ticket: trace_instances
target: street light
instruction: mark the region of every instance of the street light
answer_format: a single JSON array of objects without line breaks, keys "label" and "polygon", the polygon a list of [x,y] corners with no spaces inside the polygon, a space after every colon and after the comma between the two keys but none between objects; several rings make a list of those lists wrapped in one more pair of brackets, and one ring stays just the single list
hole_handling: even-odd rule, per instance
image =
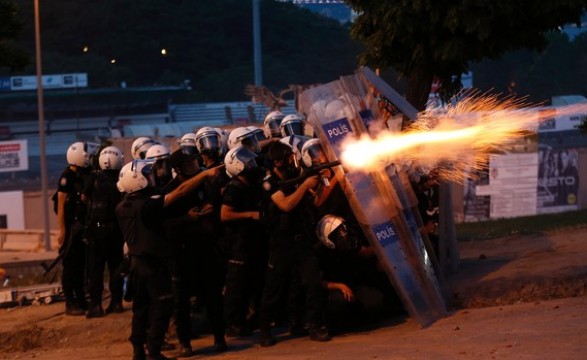
[{"label": "street light", "polygon": [[263,82],[262,71],[261,39],[260,19],[259,0],[252,0],[253,16],[253,32],[254,54],[254,78],[256,86],[261,86]]},{"label": "street light", "polygon": [[42,72],[41,49],[39,9],[39,0],[34,0],[35,39],[37,87],[37,100],[38,106],[39,128],[40,155],[41,177],[41,183],[43,210],[44,240],[44,246],[46,251],[51,251],[50,230],[49,223],[48,190],[46,152],[45,126],[44,111],[44,100],[43,95]]}]

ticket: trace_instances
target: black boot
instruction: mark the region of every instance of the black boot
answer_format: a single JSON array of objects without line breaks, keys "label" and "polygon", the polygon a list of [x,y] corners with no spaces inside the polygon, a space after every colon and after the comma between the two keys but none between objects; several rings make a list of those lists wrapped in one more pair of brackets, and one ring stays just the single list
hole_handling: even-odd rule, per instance
[{"label": "black boot", "polygon": [[318,325],[312,324],[309,328],[309,336],[311,340],[322,342],[330,341],[332,339],[331,338],[325,325]]},{"label": "black boot", "polygon": [[296,337],[304,336],[308,334],[307,330],[305,329],[304,325],[301,321],[297,320],[290,320],[289,325],[289,332],[291,336]]},{"label": "black boot", "polygon": [[85,315],[85,310],[84,310],[80,308],[76,305],[66,305],[65,314],[71,316],[80,316]]},{"label": "black boot", "polygon": [[272,335],[271,330],[267,329],[261,329],[259,335],[259,344],[263,347],[267,347],[272,346],[276,344],[276,340],[274,336]]},{"label": "black boot", "polygon": [[214,336],[214,340],[213,351],[217,353],[221,353],[226,351],[228,348],[225,339],[225,337],[223,336],[217,335],[219,336]]},{"label": "black boot", "polygon": [[125,310],[122,304],[122,302],[111,302],[107,308],[106,307],[105,312],[106,314],[117,313],[123,313]]},{"label": "black boot", "polygon": [[103,317],[105,314],[101,304],[92,304],[86,314],[86,318],[92,318]]},{"label": "black boot", "polygon": [[65,306],[65,314],[71,316],[80,316],[85,314],[85,310],[80,308],[73,299],[67,299],[66,297]]}]

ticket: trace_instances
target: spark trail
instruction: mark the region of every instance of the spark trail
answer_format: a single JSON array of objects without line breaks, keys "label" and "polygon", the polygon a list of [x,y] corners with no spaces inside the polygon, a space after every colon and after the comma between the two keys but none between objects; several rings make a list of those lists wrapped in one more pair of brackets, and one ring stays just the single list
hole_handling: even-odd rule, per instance
[{"label": "spark trail", "polygon": [[[553,116],[553,112],[540,112],[537,107],[529,107],[520,100],[509,98],[500,100],[495,96],[472,96],[463,99],[453,106],[449,106],[441,112],[421,113],[409,129],[400,133],[381,131],[375,139],[365,135],[358,139],[348,139],[343,145],[344,150],[341,157],[344,166],[350,169],[381,169],[382,165],[415,163],[428,168],[437,168],[441,177],[447,180],[461,182],[464,178],[467,170],[478,170],[486,167],[488,154],[505,152],[513,143],[537,132],[539,123]],[[556,116],[587,113],[587,103],[556,108]]]}]

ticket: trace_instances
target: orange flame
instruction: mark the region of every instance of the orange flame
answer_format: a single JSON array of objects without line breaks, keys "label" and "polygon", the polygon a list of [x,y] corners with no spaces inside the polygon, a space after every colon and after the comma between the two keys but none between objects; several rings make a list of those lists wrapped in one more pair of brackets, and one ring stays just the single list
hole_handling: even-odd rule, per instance
[{"label": "orange flame", "polygon": [[[438,169],[440,177],[446,180],[461,182],[466,175],[466,169],[478,170],[486,167],[488,154],[506,152],[515,143],[528,136],[536,133],[540,122],[551,117],[552,113],[542,114],[534,107],[525,106],[520,99],[507,98],[501,101],[495,96],[468,96],[455,105],[449,106],[441,112],[421,113],[410,128],[400,133],[381,131],[374,139],[365,134],[359,138],[345,141],[341,158],[344,166],[350,169],[363,169],[367,170],[380,169],[389,163],[402,164],[415,163],[425,167]],[[587,113],[587,104],[578,104],[556,109],[557,115]]]}]

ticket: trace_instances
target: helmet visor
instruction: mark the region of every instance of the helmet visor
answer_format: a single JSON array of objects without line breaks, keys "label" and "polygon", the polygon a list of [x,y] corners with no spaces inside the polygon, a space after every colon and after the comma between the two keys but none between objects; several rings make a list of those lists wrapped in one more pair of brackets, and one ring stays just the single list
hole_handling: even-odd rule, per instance
[{"label": "helmet visor", "polygon": [[149,186],[153,186],[155,183],[153,167],[156,161],[150,158],[149,160],[135,160],[132,162],[131,171],[135,174],[140,171],[141,175],[149,181]]},{"label": "helmet visor", "polygon": [[221,148],[220,141],[220,137],[216,134],[214,135],[204,136],[200,138],[197,140],[198,144],[198,148],[201,149],[202,152],[206,150],[216,152]]},{"label": "helmet visor", "polygon": [[257,159],[257,154],[253,152],[246,148],[242,147],[243,148],[240,148],[237,155],[239,160],[245,165],[245,169],[249,169],[256,168],[257,166],[256,157]]},{"label": "helmet visor", "polygon": [[323,164],[327,162],[328,162],[326,155],[323,150],[322,146],[320,144],[316,144],[310,146],[306,149],[307,153],[312,160],[312,165],[316,165]]},{"label": "helmet visor", "polygon": [[292,122],[288,123],[283,126],[283,131],[285,134],[285,136],[298,135],[304,135],[304,127],[302,122],[300,121],[295,121],[297,122]]},{"label": "helmet visor", "polygon": [[197,151],[196,144],[196,140],[190,137],[184,137],[179,143],[179,147],[181,150],[181,152],[187,155],[191,155],[196,153]]},{"label": "helmet visor", "polygon": [[335,245],[335,249],[342,251],[353,251],[358,249],[359,245],[358,239],[350,235],[346,225],[343,223],[338,226],[337,228],[332,231],[328,237]]},{"label": "helmet visor", "polygon": [[267,125],[268,129],[273,137],[281,137],[281,135],[280,126],[282,118],[274,118],[267,122],[266,127]]},{"label": "helmet visor", "polygon": [[261,129],[256,129],[254,132],[255,137],[259,143],[260,142],[266,140],[268,140],[267,139],[264,133]]},{"label": "helmet visor", "polygon": [[255,153],[259,153],[261,150],[258,139],[254,133],[250,133],[252,134],[246,137],[241,140],[241,144],[248,149]]},{"label": "helmet visor", "polygon": [[198,152],[196,147],[194,146],[196,145],[180,145],[181,152],[186,155],[196,155]]}]

